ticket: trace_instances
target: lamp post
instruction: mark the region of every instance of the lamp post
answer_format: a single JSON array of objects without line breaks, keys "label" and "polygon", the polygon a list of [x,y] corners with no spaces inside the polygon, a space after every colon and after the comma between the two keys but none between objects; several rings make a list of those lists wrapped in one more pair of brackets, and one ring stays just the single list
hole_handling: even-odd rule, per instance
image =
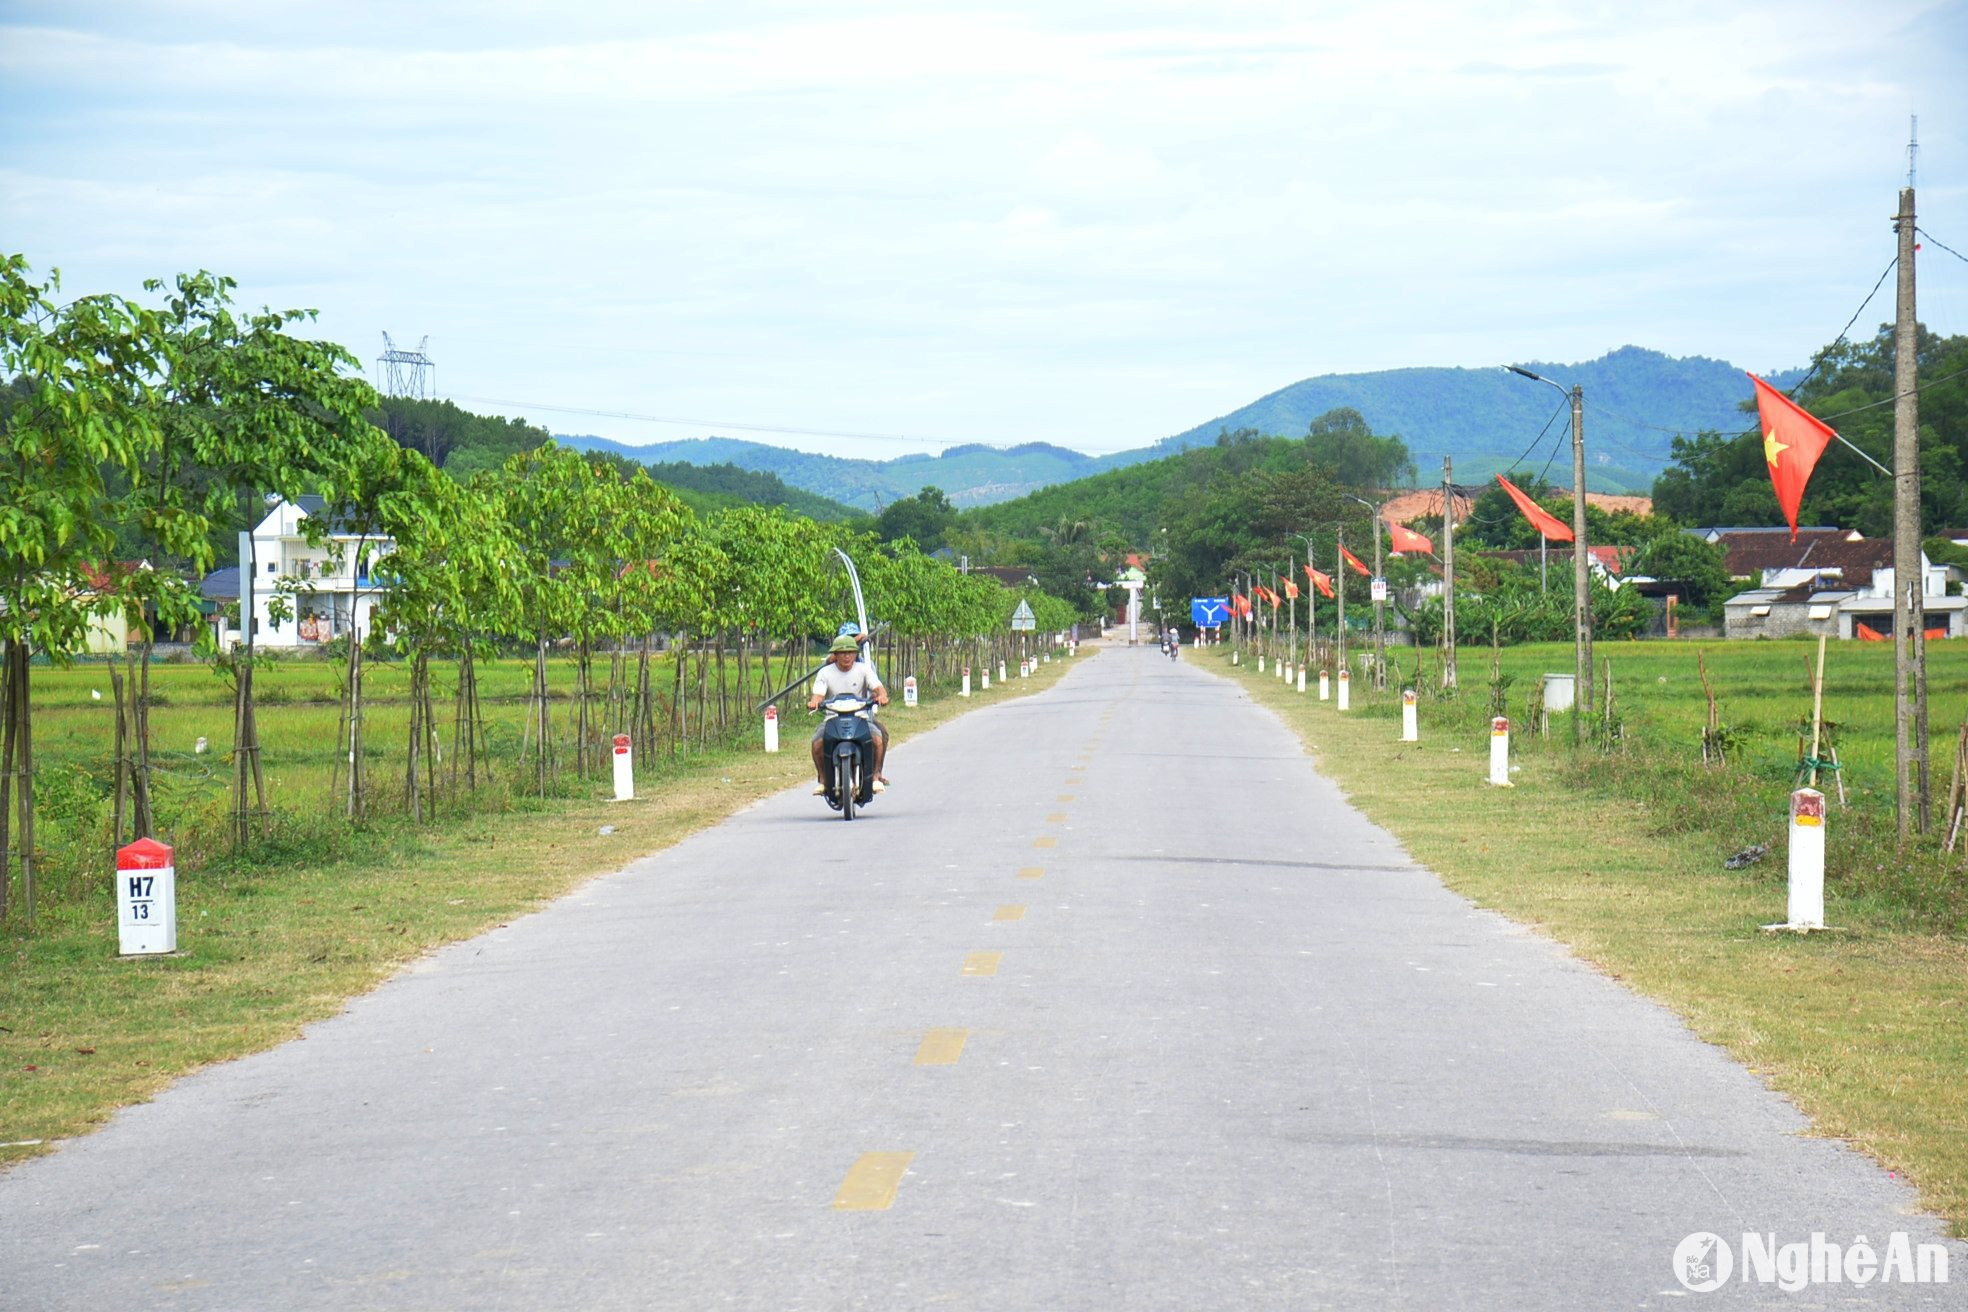
[{"label": "lamp post", "polygon": [[1365,499],[1348,495],[1349,499],[1367,507],[1373,515],[1371,520],[1374,536],[1374,576],[1372,583],[1377,586],[1380,594],[1373,597],[1375,634],[1375,688],[1382,690],[1386,688],[1384,640],[1385,579],[1383,567],[1380,514],[1381,506]]},{"label": "lamp post", "polygon": [[[1316,632],[1316,588],[1308,574],[1306,583],[1303,588],[1308,610],[1307,625],[1307,638],[1305,650],[1305,663],[1309,665],[1312,661]],[[1306,563],[1309,568],[1313,567],[1313,539],[1311,534],[1291,533],[1290,538],[1304,543],[1306,548]]]},{"label": "lamp post", "polygon": [[1592,620],[1589,600],[1585,506],[1585,474],[1582,387],[1575,385],[1568,390],[1556,382],[1521,367],[1508,364],[1508,371],[1553,387],[1568,397],[1571,411],[1574,482],[1573,494],[1575,639],[1574,746],[1583,743],[1583,715],[1593,708]]}]

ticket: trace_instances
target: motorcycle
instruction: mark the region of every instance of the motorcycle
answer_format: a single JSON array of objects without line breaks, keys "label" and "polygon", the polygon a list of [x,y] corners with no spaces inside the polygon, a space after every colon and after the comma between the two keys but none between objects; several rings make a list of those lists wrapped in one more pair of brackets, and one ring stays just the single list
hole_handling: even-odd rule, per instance
[{"label": "motorcycle", "polygon": [[1173,637],[1164,639],[1163,649],[1172,661],[1177,660],[1179,648],[1179,640]]},{"label": "motorcycle", "polygon": [[824,703],[821,708],[826,717],[822,730],[822,761],[825,772],[826,800],[847,822],[854,819],[857,808],[867,805],[873,796],[874,773],[874,730],[872,724],[862,713],[875,705],[870,701],[844,696]]}]

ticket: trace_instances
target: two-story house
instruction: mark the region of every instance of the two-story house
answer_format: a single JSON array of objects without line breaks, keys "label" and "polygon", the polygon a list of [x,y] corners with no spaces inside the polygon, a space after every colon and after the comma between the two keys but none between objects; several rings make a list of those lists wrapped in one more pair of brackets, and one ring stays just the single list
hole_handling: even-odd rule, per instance
[{"label": "two-story house", "polygon": [[[389,584],[377,567],[395,548],[389,537],[362,534],[355,526],[340,520],[329,522],[323,546],[310,544],[302,524],[327,513],[323,498],[306,494],[294,502],[278,501],[250,535],[243,534],[240,569],[242,604],[250,587],[254,642],[265,647],[311,647],[356,630],[366,639],[370,631],[372,614]],[[282,595],[293,617],[276,625],[271,618],[271,602]]]}]

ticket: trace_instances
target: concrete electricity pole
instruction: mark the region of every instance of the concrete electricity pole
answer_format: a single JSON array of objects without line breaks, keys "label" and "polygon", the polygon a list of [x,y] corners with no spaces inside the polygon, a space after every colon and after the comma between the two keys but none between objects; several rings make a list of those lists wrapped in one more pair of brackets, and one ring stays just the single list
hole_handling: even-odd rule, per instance
[{"label": "concrete electricity pole", "polygon": [[1593,709],[1592,615],[1590,606],[1586,524],[1585,459],[1584,452],[1582,386],[1575,385],[1568,390],[1558,383],[1521,367],[1506,364],[1509,371],[1554,387],[1568,398],[1571,412],[1573,463],[1574,596],[1575,624],[1574,746],[1582,745],[1584,725],[1583,717]]},{"label": "concrete electricity pole", "polygon": [[1457,688],[1454,570],[1454,530],[1452,458],[1445,455],[1443,479],[1443,537],[1442,558],[1444,566],[1444,606],[1442,640],[1442,680],[1445,691]]},{"label": "concrete electricity pole", "polygon": [[1921,486],[1918,460],[1917,329],[1915,306],[1915,205],[1910,148],[1909,184],[1901,193],[1896,225],[1898,239],[1897,306],[1895,333],[1894,537],[1894,632],[1896,687],[1896,805],[1900,840],[1929,829],[1929,794],[1926,688],[1924,661],[1924,581],[1921,575]]},{"label": "concrete electricity pole", "polygon": [[[1386,686],[1385,671],[1384,619],[1385,599],[1383,594],[1374,598],[1375,630],[1375,656],[1376,666],[1374,682],[1376,689],[1384,690]],[[1374,581],[1381,583],[1384,592],[1384,577],[1381,535],[1380,507],[1362,498],[1349,497],[1370,510],[1372,530],[1374,534]]]}]

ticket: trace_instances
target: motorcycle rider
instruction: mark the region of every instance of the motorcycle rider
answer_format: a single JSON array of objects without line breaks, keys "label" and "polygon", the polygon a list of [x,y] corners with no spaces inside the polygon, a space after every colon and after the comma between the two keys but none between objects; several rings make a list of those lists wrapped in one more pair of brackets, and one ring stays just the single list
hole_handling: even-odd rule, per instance
[{"label": "motorcycle rider", "polygon": [[[889,781],[881,775],[879,763],[884,756],[888,745],[888,731],[877,716],[870,714],[868,718],[878,741],[877,750],[877,782],[885,789]],[[859,650],[865,650],[871,639],[869,634],[863,632],[856,621],[850,620],[841,624],[837,631],[837,637],[851,637]],[[857,662],[872,671],[872,663],[862,655]]]},{"label": "motorcycle rider", "polygon": [[[859,660],[859,647],[853,636],[841,635],[829,647],[829,663],[817,673],[807,704],[809,711],[817,709],[826,701],[845,696],[886,706],[889,700],[887,691],[868,663]],[[822,738],[825,723],[815,731],[811,741],[811,755],[816,775],[815,795],[825,795],[827,788]],[[887,745],[886,735],[878,730],[873,735],[874,773],[872,792],[884,792],[886,784],[881,776]],[[860,715],[874,721],[865,709]]]}]

